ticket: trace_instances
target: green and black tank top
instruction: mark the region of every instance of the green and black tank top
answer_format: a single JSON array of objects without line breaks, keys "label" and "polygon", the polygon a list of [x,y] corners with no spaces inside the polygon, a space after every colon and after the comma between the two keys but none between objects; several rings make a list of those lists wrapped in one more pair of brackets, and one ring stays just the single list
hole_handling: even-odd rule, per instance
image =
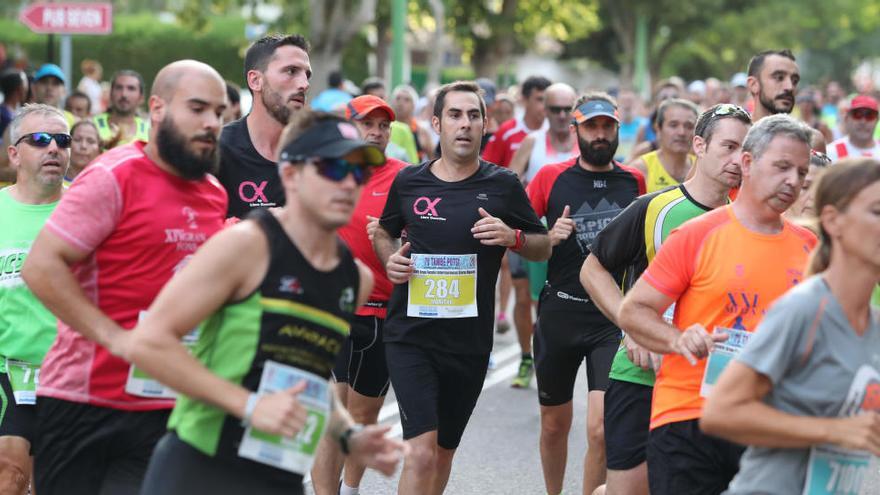
[{"label": "green and black tank top", "polygon": [[[225,305],[203,322],[193,354],[214,373],[252,391],[257,391],[265,362],[269,360],[298,368],[328,379],[337,354],[350,328],[360,281],[357,267],[349,250],[339,241],[340,263],[331,271],[323,272],[312,267],[289,238],[274,215],[266,209],[254,210],[249,218],[259,224],[269,243],[270,262],[266,275],[256,290],[248,298]],[[301,477],[239,457],[237,453],[244,431],[240,420],[215,407],[180,395],[169,421],[169,427],[180,439],[207,455],[250,466],[259,471],[270,470],[281,476]]]}]

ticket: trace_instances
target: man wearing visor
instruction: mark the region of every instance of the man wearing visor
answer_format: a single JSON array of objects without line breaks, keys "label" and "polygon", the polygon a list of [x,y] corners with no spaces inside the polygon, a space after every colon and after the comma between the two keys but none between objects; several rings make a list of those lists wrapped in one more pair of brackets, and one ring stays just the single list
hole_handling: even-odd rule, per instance
[{"label": "man wearing visor", "polygon": [[[334,115],[303,110],[286,127],[280,139],[279,173],[285,196],[285,207],[256,210],[245,220],[211,238],[183,270],[162,290],[145,318],[130,336],[125,355],[144,371],[181,393],[168,424],[170,430],[156,446],[141,494],[239,493],[302,494],[302,478],[309,470],[322,437],[332,437],[334,446],[357,461],[391,475],[403,453],[404,443],[385,437],[390,427],[357,427],[337,401],[329,378],[342,343],[349,332],[355,309],[365,302],[373,287],[373,276],[337,238],[337,229],[349,223],[358,195],[375,167],[386,161],[380,149],[360,140],[356,127]],[[185,343],[194,328],[198,328],[189,353]],[[248,263],[241,263],[242,254],[247,253]]]},{"label": "man wearing visor", "polygon": [[[562,491],[567,455],[568,436],[572,419],[572,397],[576,376],[581,363],[585,361],[589,388],[587,424],[589,446],[584,464],[584,493],[590,493],[605,481],[604,437],[603,432],[604,392],[608,384],[608,374],[621,337],[620,331],[589,298],[578,278],[580,268],[589,253],[589,247],[603,227],[645,190],[644,176],[637,170],[612,161],[617,149],[619,120],[615,101],[605,93],[590,93],[580,97],[575,105],[572,125],[576,127],[580,155],[564,162],[543,167],[529,184],[527,193],[537,215],[546,217],[553,249],[548,266],[547,282],[538,304],[538,321],[534,338],[537,378],[541,416],[540,450],[547,493],[556,494]],[[616,280],[620,281],[623,273],[614,273]]]}]

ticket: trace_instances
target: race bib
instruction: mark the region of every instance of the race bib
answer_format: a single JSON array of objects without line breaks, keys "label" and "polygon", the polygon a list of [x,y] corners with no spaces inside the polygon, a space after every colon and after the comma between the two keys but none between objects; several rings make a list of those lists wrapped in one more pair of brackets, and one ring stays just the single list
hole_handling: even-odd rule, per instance
[{"label": "race bib", "polygon": [[[824,444],[811,447],[803,495],[857,495],[861,493],[865,479],[872,462],[872,455],[868,452],[845,449],[837,446]],[[865,411],[866,397],[870,389],[874,389],[880,381],[880,376],[874,368],[864,364],[857,372],[851,385],[845,402],[838,417],[853,416]]]},{"label": "race bib", "polygon": [[239,456],[277,468],[304,475],[310,471],[318,445],[325,429],[330,415],[330,394],[329,381],[309,372],[290,366],[266,360],[257,393],[267,394],[285,390],[302,381],[307,381],[306,389],[296,398],[307,409],[307,417],[304,428],[294,437],[290,438],[268,434],[250,427],[246,428],[238,452]]},{"label": "race bib", "polygon": [[751,333],[745,330],[732,329],[721,327],[715,327],[714,332],[724,332],[728,334],[728,338],[725,342],[715,343],[713,348],[708,357],[702,382],[700,392],[701,397],[707,397],[723,371],[734,358],[747,343],[751,337]]},{"label": "race bib", "polygon": [[[141,397],[159,399],[175,399],[177,395],[173,390],[151,377],[145,372],[132,364],[129,370],[129,375],[125,387],[125,392],[129,394]],[[198,326],[188,334],[183,337],[182,342],[191,353],[198,340],[200,329]],[[143,320],[146,315],[146,311],[139,312],[139,322]]]},{"label": "race bib", "polygon": [[7,358],[6,363],[7,375],[12,389],[15,402],[18,405],[34,405],[36,402],[36,390],[39,378],[40,367],[31,364],[24,361],[20,361]]},{"label": "race bib", "polygon": [[411,258],[414,271],[408,285],[408,295],[407,316],[429,318],[462,318],[478,316],[476,296],[477,270],[477,255],[443,255],[413,254]]}]

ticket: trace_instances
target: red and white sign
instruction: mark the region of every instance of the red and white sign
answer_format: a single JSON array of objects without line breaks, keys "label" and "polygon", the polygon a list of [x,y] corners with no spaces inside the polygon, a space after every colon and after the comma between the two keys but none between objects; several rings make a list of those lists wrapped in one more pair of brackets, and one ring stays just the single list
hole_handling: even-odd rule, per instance
[{"label": "red and white sign", "polygon": [[109,3],[37,3],[29,5],[20,13],[19,20],[34,32],[45,34],[109,34],[112,30],[112,7]]}]

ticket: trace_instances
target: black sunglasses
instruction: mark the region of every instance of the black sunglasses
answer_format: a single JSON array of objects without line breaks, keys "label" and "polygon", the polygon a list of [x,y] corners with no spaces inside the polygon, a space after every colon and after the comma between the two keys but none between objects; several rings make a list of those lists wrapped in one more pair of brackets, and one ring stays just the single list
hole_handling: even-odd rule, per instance
[{"label": "black sunglasses", "polygon": [[372,174],[372,167],[356,163],[352,163],[340,158],[313,158],[307,162],[315,165],[319,174],[328,179],[335,182],[341,182],[350,174],[352,174],[356,183],[362,185],[367,182]]},{"label": "black sunglasses", "polygon": [[49,146],[53,138],[58,146],[59,147],[65,149],[70,147],[72,138],[69,134],[59,133],[36,132],[24,135],[16,141],[15,146],[26,140],[27,143],[33,146],[43,148]]}]

